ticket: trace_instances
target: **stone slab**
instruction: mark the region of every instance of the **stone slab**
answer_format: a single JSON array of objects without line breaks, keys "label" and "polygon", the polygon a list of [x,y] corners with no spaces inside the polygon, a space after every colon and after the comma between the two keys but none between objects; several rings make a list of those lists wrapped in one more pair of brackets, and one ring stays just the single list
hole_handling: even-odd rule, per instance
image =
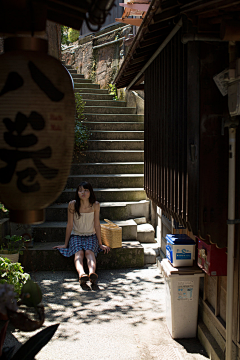
[{"label": "stone slab", "polygon": [[147,219],[145,217],[141,217],[139,218],[135,218],[134,221],[135,221],[137,225],[144,224],[148,223],[147,222]]},{"label": "stone slab", "polygon": [[[26,272],[35,271],[63,271],[74,270],[74,257],[67,258],[61,255],[59,251],[52,248],[57,243],[40,243],[34,245],[33,249],[24,250],[19,259]],[[140,267],[144,266],[144,250],[140,243],[136,241],[123,243],[121,248],[112,249],[108,254],[99,253],[97,257],[97,269],[114,269],[123,268]]]},{"label": "stone slab", "polygon": [[155,242],[155,232],[154,227],[150,224],[139,224],[141,225],[137,225],[137,240],[144,243],[148,242],[150,243]]}]

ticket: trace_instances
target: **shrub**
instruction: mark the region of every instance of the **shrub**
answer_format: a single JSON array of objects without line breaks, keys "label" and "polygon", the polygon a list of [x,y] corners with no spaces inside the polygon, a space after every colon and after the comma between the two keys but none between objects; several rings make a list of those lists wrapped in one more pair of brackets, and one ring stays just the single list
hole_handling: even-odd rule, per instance
[{"label": "shrub", "polygon": [[80,30],[74,30],[76,29],[69,28],[68,31],[68,39],[70,42],[74,42],[78,40],[80,32],[78,31]]},{"label": "shrub", "polygon": [[0,283],[3,284],[7,283],[12,285],[14,286],[14,290],[20,297],[22,286],[28,281],[26,280],[30,279],[30,275],[28,273],[24,273],[24,271],[20,263],[12,263],[9,259],[0,257]]}]

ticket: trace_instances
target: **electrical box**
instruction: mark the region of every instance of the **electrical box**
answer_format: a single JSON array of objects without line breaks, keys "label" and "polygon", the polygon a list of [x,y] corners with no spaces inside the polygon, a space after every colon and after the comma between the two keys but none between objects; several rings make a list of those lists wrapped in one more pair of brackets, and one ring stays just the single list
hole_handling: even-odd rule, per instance
[{"label": "electrical box", "polygon": [[223,249],[217,248],[216,244],[212,244],[197,237],[196,237],[198,245],[198,265],[204,272],[210,276],[226,276],[227,274],[227,248],[221,248]]}]

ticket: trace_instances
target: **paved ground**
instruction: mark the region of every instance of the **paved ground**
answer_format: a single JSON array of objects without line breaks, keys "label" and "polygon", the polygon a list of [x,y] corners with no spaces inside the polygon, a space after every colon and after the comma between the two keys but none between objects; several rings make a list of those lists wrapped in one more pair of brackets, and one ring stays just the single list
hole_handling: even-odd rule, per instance
[{"label": "paved ground", "polygon": [[[98,289],[86,291],[80,288],[75,272],[38,272],[31,275],[33,280],[38,282],[42,289],[46,314],[45,326],[56,323],[61,323],[53,339],[41,351],[36,357],[37,360],[125,360],[199,360],[208,359],[207,355],[197,339],[191,339],[173,340],[168,331],[165,320],[165,298],[164,281],[156,265],[150,265],[140,269],[103,270],[99,272]],[[9,345],[14,343],[18,346],[34,333],[23,333],[15,330],[10,326],[6,344]]]}]

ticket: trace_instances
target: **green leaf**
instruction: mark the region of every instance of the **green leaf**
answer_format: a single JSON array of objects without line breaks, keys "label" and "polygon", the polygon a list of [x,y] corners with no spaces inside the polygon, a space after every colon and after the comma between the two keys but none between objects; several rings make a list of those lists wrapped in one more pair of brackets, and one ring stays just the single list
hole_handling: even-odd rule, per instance
[{"label": "green leaf", "polygon": [[28,340],[15,354],[12,358],[11,360],[33,360],[35,356],[50,340],[56,331],[59,325],[60,324],[56,324],[46,328],[39,332]]}]

